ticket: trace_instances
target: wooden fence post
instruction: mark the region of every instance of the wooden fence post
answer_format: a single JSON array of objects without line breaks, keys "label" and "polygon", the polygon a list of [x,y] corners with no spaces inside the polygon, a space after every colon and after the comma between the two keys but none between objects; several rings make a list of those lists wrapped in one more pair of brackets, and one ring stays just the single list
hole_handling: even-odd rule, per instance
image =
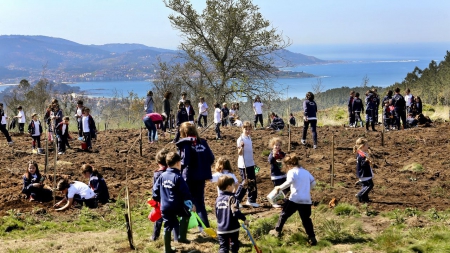
[{"label": "wooden fence post", "polygon": [[335,137],[333,134],[332,139],[332,147],[331,145],[332,151],[332,155],[331,153],[332,157],[331,170],[331,187],[334,187],[334,169],[335,171],[334,164],[334,147]]}]

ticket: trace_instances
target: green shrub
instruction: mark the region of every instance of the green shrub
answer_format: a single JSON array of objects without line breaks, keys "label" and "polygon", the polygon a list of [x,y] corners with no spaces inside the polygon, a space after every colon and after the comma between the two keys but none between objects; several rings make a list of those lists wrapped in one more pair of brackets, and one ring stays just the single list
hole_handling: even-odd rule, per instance
[{"label": "green shrub", "polygon": [[263,150],[262,152],[262,156],[268,157],[271,151],[269,150]]},{"label": "green shrub", "polygon": [[425,112],[426,111],[431,112],[435,112],[435,110],[431,105],[427,104],[423,104],[422,106],[422,110]]},{"label": "green shrub", "polygon": [[344,215],[348,216],[352,215],[357,214],[359,213],[357,208],[355,206],[345,203],[339,203],[334,209],[334,213],[337,215]]}]

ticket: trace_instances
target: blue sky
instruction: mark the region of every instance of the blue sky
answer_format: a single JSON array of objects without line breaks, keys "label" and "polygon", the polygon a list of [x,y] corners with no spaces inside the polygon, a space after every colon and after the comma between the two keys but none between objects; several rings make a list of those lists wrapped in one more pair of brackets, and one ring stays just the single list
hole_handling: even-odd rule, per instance
[{"label": "blue sky", "polygon": [[[325,0],[315,1],[285,0],[254,0],[263,15],[267,19],[286,36],[291,37],[294,49],[314,45],[347,44],[388,44],[442,42],[450,45],[450,1],[444,0],[423,1],[409,0]],[[175,49],[180,41],[179,33],[172,28],[167,16],[172,12],[164,6],[162,0],[2,0],[0,11],[0,35],[18,34],[27,35],[43,35],[67,39],[84,44],[129,43],[138,43],[156,47]],[[202,9],[205,5],[205,0],[191,0],[196,9]]]}]

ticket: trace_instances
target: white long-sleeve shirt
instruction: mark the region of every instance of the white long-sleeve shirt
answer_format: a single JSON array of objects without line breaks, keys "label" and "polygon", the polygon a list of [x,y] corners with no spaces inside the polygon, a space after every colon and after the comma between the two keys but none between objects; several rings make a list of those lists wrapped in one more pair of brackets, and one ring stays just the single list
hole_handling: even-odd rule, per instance
[{"label": "white long-sleeve shirt", "polygon": [[301,167],[296,167],[289,170],[287,174],[286,180],[283,184],[279,186],[282,191],[290,186],[290,193],[289,200],[295,203],[300,204],[312,204],[310,191],[316,184],[314,177],[305,169]]}]

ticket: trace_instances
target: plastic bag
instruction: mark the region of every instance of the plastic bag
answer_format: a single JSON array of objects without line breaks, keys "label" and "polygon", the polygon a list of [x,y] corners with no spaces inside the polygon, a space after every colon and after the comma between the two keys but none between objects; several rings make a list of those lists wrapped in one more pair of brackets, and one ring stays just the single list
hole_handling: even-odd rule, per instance
[{"label": "plastic bag", "polygon": [[153,207],[153,208],[148,216],[148,219],[153,222],[155,222],[160,219],[162,218],[162,214],[160,208],[160,203],[155,201],[155,200],[152,199],[147,201],[148,204]]}]

